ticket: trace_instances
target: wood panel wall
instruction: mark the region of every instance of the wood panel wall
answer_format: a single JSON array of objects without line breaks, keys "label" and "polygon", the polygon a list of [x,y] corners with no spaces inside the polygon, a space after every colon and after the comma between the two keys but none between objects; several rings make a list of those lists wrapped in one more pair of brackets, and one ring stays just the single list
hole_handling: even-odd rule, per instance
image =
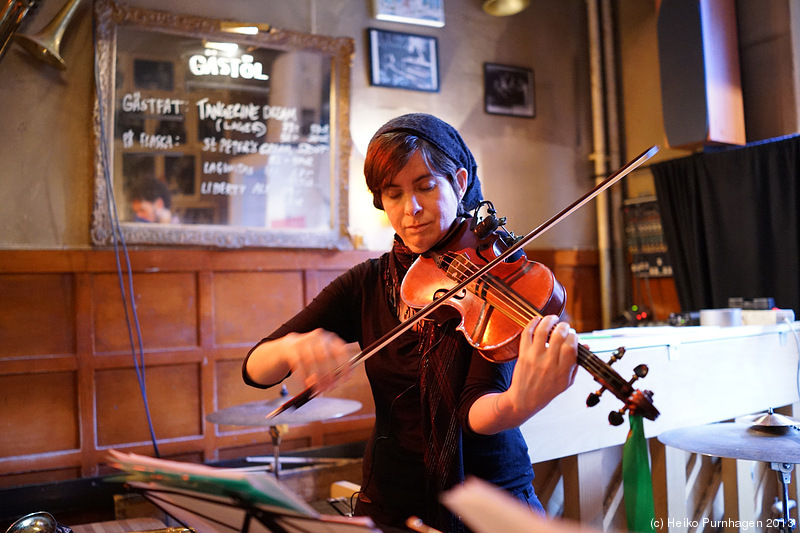
[{"label": "wood panel wall", "polygon": [[[278,391],[262,391],[245,386],[241,379],[241,360],[252,345],[300,309],[334,277],[375,252],[285,251],[171,250],[131,250],[132,285],[138,325],[134,324],[128,274],[118,275],[117,257],[112,250],[0,250],[0,488],[107,474],[107,450],[114,448],[150,455],[155,453],[145,407],[146,397],[160,456],[195,462],[220,460],[273,453],[268,427],[218,426],[204,420],[207,414],[234,405],[278,397]],[[370,434],[374,409],[362,366],[328,395],[361,401],[363,409],[339,419],[294,426],[282,437],[282,451],[360,441]],[[592,252],[531,252],[530,257],[548,264],[568,291],[568,311],[577,330],[582,331],[599,328],[597,255]],[[144,369],[137,371],[131,340],[137,348],[140,331],[144,355]],[[290,395],[303,388],[289,379]],[[124,305],[120,286],[125,287],[128,305]],[[144,374],[144,395],[137,376]]]}]

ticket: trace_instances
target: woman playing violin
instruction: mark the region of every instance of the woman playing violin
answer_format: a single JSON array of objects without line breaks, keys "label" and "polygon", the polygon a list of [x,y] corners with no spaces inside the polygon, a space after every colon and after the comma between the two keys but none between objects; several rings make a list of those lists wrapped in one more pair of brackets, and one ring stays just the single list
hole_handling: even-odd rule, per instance
[{"label": "woman playing violin", "polygon": [[[384,531],[401,530],[409,516],[418,516],[426,524],[448,532],[462,531],[466,528],[438,502],[438,495],[473,474],[506,490],[538,511],[544,511],[532,488],[533,472],[525,441],[517,428],[573,383],[576,368],[577,336],[554,315],[530,321],[521,331],[518,358],[501,364],[486,360],[456,329],[457,320],[437,321],[424,319],[364,363],[375,402],[375,424],[363,461],[363,478],[354,513],[369,516]],[[376,207],[384,210],[396,234],[391,252],[357,265],[330,284],[309,306],[252,349],[242,365],[245,382],[261,388],[277,384],[291,373],[301,376],[306,386],[350,360],[349,342],[366,347],[413,314],[399,295],[405,273],[419,254],[444,246],[459,220],[477,208],[482,198],[474,157],[454,127],[428,114],[409,114],[393,119],[378,130],[369,143],[364,173]]]}]

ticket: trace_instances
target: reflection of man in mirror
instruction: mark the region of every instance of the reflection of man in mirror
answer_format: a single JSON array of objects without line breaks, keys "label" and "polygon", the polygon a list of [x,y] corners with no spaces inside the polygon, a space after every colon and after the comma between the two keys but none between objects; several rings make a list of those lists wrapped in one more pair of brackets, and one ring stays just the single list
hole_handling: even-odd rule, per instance
[{"label": "reflection of man in mirror", "polygon": [[128,197],[135,215],[134,222],[180,223],[179,218],[171,212],[171,193],[166,183],[152,176],[143,176],[133,180],[128,192]]}]

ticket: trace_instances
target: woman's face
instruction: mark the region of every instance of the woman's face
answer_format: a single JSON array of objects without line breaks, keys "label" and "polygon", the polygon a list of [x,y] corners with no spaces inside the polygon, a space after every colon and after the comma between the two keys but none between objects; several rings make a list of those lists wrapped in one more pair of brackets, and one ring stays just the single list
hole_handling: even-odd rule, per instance
[{"label": "woman's face", "polygon": [[433,175],[426,165],[420,152],[416,151],[411,157],[408,162],[382,191],[381,196],[384,209],[393,228],[412,252],[422,253],[428,250],[442,238],[452,225],[456,217],[459,203],[466,189],[467,179],[466,170],[460,168],[456,174],[456,185],[455,190],[446,177]]}]

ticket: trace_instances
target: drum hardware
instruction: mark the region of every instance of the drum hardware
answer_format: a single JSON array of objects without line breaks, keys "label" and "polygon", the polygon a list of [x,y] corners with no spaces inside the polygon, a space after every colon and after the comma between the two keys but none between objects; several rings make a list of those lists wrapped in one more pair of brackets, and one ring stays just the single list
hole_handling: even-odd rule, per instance
[{"label": "drum hardware", "polygon": [[6,531],[6,533],[57,533],[58,524],[53,515],[47,512],[40,511],[25,515],[12,523]]},{"label": "drum hardware", "polygon": [[800,420],[778,413],[774,413],[773,409],[769,408],[767,412],[739,417],[734,420],[738,423],[748,424],[752,426],[777,427],[793,427],[800,428]]},{"label": "drum hardware", "polygon": [[61,70],[66,70],[66,63],[60,55],[60,48],[64,33],[79,5],[82,0],[68,0],[58,13],[42,31],[34,35],[18,34],[15,37],[16,42],[24,49],[35,57]]},{"label": "drum hardware", "polygon": [[[790,517],[789,512],[791,507],[788,495],[788,489],[794,464],[800,463],[800,430],[794,419],[773,413],[771,408],[768,413],[744,417],[734,422],[719,423],[676,429],[664,432],[657,438],[663,444],[690,452],[735,459],[757,461],[768,463],[777,474],[782,491],[782,502],[780,506],[783,517],[775,521],[780,524],[779,531],[789,533],[794,529],[795,520]],[[738,421],[747,419],[747,423]]]},{"label": "drum hardware", "polygon": [[282,435],[287,431],[287,426],[302,424],[338,418],[352,413],[363,407],[359,401],[318,396],[300,408],[268,419],[267,416],[286,401],[288,389],[282,385],[281,396],[273,400],[252,402],[220,410],[210,414],[205,419],[218,425],[258,426],[268,426],[273,448],[273,458],[248,457],[247,462],[264,462],[269,463],[276,478],[280,477],[281,463],[299,463],[328,462],[317,458],[279,458]]},{"label": "drum hardware", "polygon": [[789,512],[791,508],[788,491],[791,480],[791,474],[794,465],[789,463],[771,463],[770,466],[772,470],[776,471],[780,483],[782,488],[782,501],[781,505],[782,517],[776,520],[780,524],[779,531],[789,532],[793,530],[795,525],[795,520],[791,518]]}]

